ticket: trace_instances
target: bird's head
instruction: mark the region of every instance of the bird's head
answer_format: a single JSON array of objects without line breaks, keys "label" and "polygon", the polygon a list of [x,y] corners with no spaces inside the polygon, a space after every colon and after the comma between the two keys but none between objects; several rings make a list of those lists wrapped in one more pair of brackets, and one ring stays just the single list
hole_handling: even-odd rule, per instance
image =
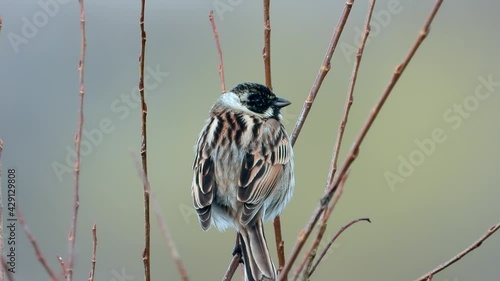
[{"label": "bird's head", "polygon": [[264,118],[275,118],[279,120],[282,118],[280,109],[291,104],[291,102],[283,98],[278,97],[267,87],[258,83],[246,82],[237,85],[232,89],[221,96],[220,100],[225,106],[235,110],[241,111]]}]

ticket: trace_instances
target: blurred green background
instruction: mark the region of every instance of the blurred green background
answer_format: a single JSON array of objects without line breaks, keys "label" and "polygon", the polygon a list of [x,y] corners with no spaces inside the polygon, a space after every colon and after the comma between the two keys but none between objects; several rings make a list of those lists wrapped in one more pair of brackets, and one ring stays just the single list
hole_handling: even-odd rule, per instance
[{"label": "blurred green background", "polygon": [[[499,220],[500,144],[499,112],[500,70],[498,1],[459,1],[445,1],[427,38],[402,77],[370,131],[353,166],[344,193],[330,221],[327,238],[352,219],[369,216],[374,223],[356,225],[340,237],[312,280],[413,280],[468,246]],[[220,34],[228,89],[242,81],[264,82],[262,5],[261,1],[170,1],[148,0],[146,17],[147,43],[146,57],[150,182],[192,280],[220,280],[231,257],[234,232],[201,231],[191,206],[190,191],[194,142],[210,107],[220,93],[217,52],[207,15],[213,9]],[[2,0],[0,5],[3,27],[0,37],[0,137],[4,140],[3,169],[17,168],[17,200],[51,267],[58,272],[57,254],[67,257],[67,238],[71,216],[73,176],[71,169],[78,100],[77,66],[80,53],[79,7],[77,1]],[[75,280],[87,280],[91,257],[91,225],[96,221],[98,231],[97,280],[112,281],[142,280],[143,216],[142,187],[129,151],[138,152],[140,141],[140,110],[134,98],[138,82],[139,24],[140,1],[85,1],[87,24],[87,52],[85,90],[85,135],[82,150],[80,214],[78,224]],[[297,188],[295,195],[282,217],[286,250],[290,251],[300,229],[306,224],[323,191],[338,123],[340,119],[355,53],[369,2],[357,0],[353,8],[326,79],[295,147]],[[286,125],[290,133],[313,82],[345,1],[273,1],[271,6],[273,91],[294,103],[285,110]],[[364,54],[340,163],[393,72],[414,41],[435,1],[379,1],[376,5],[370,40]],[[496,235],[467,257],[438,275],[432,280],[499,280],[500,234]],[[152,280],[179,280],[154,216],[152,222]],[[48,280],[24,233],[17,228],[17,280]],[[446,138],[445,142],[429,144],[435,130],[441,129]],[[269,246],[274,249],[272,226],[267,224]],[[416,144],[424,142],[424,150]]]}]

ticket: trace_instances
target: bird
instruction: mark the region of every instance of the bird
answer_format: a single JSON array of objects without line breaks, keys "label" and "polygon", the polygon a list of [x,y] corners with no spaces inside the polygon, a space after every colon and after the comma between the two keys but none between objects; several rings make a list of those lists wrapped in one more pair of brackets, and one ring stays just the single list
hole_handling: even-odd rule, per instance
[{"label": "bird", "polygon": [[224,93],[218,98],[209,111],[209,116],[197,139],[193,167],[192,196],[194,207],[198,215],[200,226],[206,232],[212,224],[221,231],[231,227],[237,229],[239,240],[235,249],[240,251],[245,269],[245,281],[277,280],[277,272],[270,255],[265,236],[263,222],[273,219],[281,213],[292,197],[295,186],[294,165],[294,156],[290,139],[283,124],[281,110],[292,103],[288,100],[277,96],[266,86],[251,82],[244,82]]}]

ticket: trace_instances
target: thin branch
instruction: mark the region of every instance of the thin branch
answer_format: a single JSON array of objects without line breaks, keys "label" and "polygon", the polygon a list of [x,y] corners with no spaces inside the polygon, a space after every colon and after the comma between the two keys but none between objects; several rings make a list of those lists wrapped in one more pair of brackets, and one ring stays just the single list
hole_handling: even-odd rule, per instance
[{"label": "thin branch", "polygon": [[458,254],[451,259],[444,263],[440,265],[431,271],[421,276],[420,278],[416,279],[416,281],[427,281],[431,280],[433,276],[451,265],[458,261],[465,256],[477,248],[481,246],[481,244],[495,232],[500,229],[500,223],[499,223],[489,228],[485,234],[475,242],[463,251]]},{"label": "thin branch", "polygon": [[24,230],[27,236],[29,241],[30,241],[35,252],[35,254],[40,263],[43,267],[49,276],[52,281],[58,281],[58,279],[48,264],[42,253],[34,236],[29,229],[22,214],[17,207],[15,211],[16,211],[16,216],[18,220],[19,223]]},{"label": "thin branch", "polygon": [[270,89],[272,89],[271,70],[271,36],[270,13],[270,0],[263,0],[264,22],[264,47],[262,53],[264,62],[265,72],[265,76],[266,86]]},{"label": "thin branch", "polygon": [[63,258],[59,255],[57,255],[57,258],[61,267],[62,271],[62,275],[64,276],[64,279],[67,279],[67,267],[65,265]]},{"label": "thin branch", "polygon": [[[3,271],[5,271],[7,278],[10,281],[15,281],[14,274],[8,270],[8,266],[4,256],[2,255],[4,254],[0,254],[0,261],[2,264]],[[1,20],[0,23],[1,24]],[[1,25],[0,26],[1,28]]]},{"label": "thin branch", "polygon": [[282,238],[281,224],[280,217],[281,216],[276,216],[273,222],[275,237],[276,246],[278,259],[278,270],[277,268],[278,274],[282,271],[286,261],[285,259],[284,246],[284,242]]},{"label": "thin branch", "polygon": [[375,4],[376,0],[370,0],[369,8],[365,23],[363,36],[358,48],[355,62],[354,64],[347,95],[346,102],[344,108],[344,112],[338,129],[337,138],[335,143],[331,166],[328,178],[329,182],[332,182],[336,172],[337,168],[337,164],[340,148],[341,147],[345,129],[348,119],[349,114],[353,101],[353,97],[354,89],[356,84],[358,73],[367,39],[371,30],[370,24],[373,11]]},{"label": "thin branch", "polygon": [[93,243],[92,252],[91,269],[89,275],[88,281],[94,281],[95,274],[96,260],[96,256],[97,240],[96,225],[94,222],[92,229],[92,239]]},{"label": "thin branch", "polygon": [[367,133],[371,127],[374,121],[392,90],[421,44],[428,34],[432,22],[443,1],[444,0],[437,0],[437,1],[417,39],[402,63],[397,66],[387,87],[372,111],[370,115],[365,123],[347,156],[341,169],[339,174],[337,175],[325,194],[321,199],[319,205],[313,213],[305,228],[301,231],[287,263],[280,277],[280,280],[284,280],[284,276],[286,276],[291,268],[304,244],[305,243],[324,210],[327,207],[339,185],[340,181],[345,173],[347,172],[359,153],[359,149]]},{"label": "thin branch", "polygon": [[[368,12],[366,17],[363,36],[358,48],[357,53],[356,60],[354,64],[346,99],[343,116],[339,125],[338,132],[334,147],[327,183],[325,187],[325,191],[333,180],[337,167],[338,157],[344,133],[353,99],[354,90],[363,53],[366,42],[370,32],[370,24],[375,2],[375,0],[371,0],[369,4]],[[340,196],[340,193],[339,195],[330,207],[326,209],[315,239],[310,249],[306,254],[306,257],[299,268],[301,271],[307,260],[308,260],[308,267],[310,267],[312,263],[318,247],[322,239],[327,227],[327,222]],[[345,175],[341,182],[342,189],[346,179]]]},{"label": "thin branch", "polygon": [[[271,35],[270,12],[270,0],[263,0],[264,26],[264,47],[262,53],[264,62],[265,76],[266,86],[272,90],[271,67]],[[285,264],[285,259],[284,242],[282,237],[281,224],[280,216],[278,215],[273,222],[275,238],[275,241],[278,259],[278,267],[277,272],[280,273]]]},{"label": "thin branch", "polygon": [[308,273],[308,277],[310,277],[314,272],[321,261],[328,251],[331,246],[342,233],[347,229],[353,225],[359,222],[364,221],[371,223],[371,220],[368,218],[359,218],[357,219],[352,221],[347,224],[340,229],[329,242],[325,247],[319,256],[317,260]]},{"label": "thin branch", "polygon": [[185,281],[189,281],[188,273],[181,259],[180,255],[174,242],[169,232],[164,218],[156,198],[153,193],[152,195],[154,210],[159,225],[164,239],[167,244],[168,248],[169,248],[170,254],[174,260],[176,266],[181,278],[181,280]]},{"label": "thin branch", "polygon": [[237,254],[234,254],[232,259],[222,279],[222,281],[230,281],[232,278],[234,274],[240,263],[241,258],[241,254],[239,253],[235,253]]},{"label": "thin branch", "polygon": [[75,137],[75,143],[76,157],[74,169],[74,189],[73,212],[70,231],[68,237],[68,252],[69,258],[67,269],[67,280],[71,281],[73,276],[73,270],[75,254],[75,249],[77,226],[77,222],[79,206],[79,194],[80,172],[80,153],[81,141],[84,119],[84,72],[86,49],[85,15],[84,4],[84,0],[79,0],[80,8],[81,45],[81,53],[78,67],[79,77],[79,102],[78,125]]},{"label": "thin branch", "polygon": [[209,18],[214,35],[217,48],[219,57],[219,68],[218,70],[221,82],[221,87],[222,93],[225,93],[226,91],[225,81],[224,68],[222,51],[220,43],[219,36],[215,23],[215,21],[213,15],[213,10],[209,10]]},{"label": "thin branch", "polygon": [[331,61],[338,42],[343,31],[344,27],[353,5],[354,0],[347,0],[342,14],[339,22],[336,27],[334,31],[326,53],[319,71],[309,94],[306,99],[301,112],[298,119],[293,131],[291,135],[291,141],[292,145],[294,145],[299,135],[307,117],[311,109],[312,105],[325,77],[329,71],[331,67]]},{"label": "thin branch", "polygon": [[[145,15],[145,10],[146,0],[141,0],[141,9],[139,25],[140,25],[141,43],[141,47],[139,59],[139,69],[140,73],[139,82],[139,88],[141,103],[142,118],[141,135],[141,149],[140,151],[142,163],[142,168],[144,176],[147,180],[148,173],[147,164],[147,106],[145,98],[144,83],[145,52],[146,48]],[[144,228],[145,232],[145,244],[142,256],[143,260],[145,279],[145,281],[151,281],[150,258],[150,240],[151,236],[150,223],[150,195],[147,187],[144,183],[143,189],[144,203],[144,218],[145,224]]]},{"label": "thin branch", "polygon": [[137,170],[142,181],[146,192],[150,195],[151,200],[153,204],[153,210],[157,219],[163,237],[169,249],[170,254],[173,258],[182,281],[189,281],[187,271],[180,257],[179,253],[175,244],[168,229],[165,218],[162,214],[163,213],[161,209],[158,201],[156,196],[152,191],[148,178],[147,178],[144,170],[140,168],[140,165],[138,160],[132,152],[131,153],[132,158],[136,166]]},{"label": "thin branch", "polygon": [[[297,269],[295,273],[294,280],[297,280],[303,270],[306,269],[306,274],[311,266],[314,258],[317,252],[317,248],[319,247],[320,239],[315,239],[309,250],[305,253],[304,258],[300,265]],[[339,186],[338,190],[335,194],[333,199],[329,206],[325,211],[327,213],[331,213],[342,195],[344,190],[345,183],[348,177],[347,173],[343,178]],[[318,237],[323,235],[326,230],[326,227],[320,227],[318,231]],[[323,219],[320,226],[326,225],[326,221],[323,215]],[[304,266],[307,264],[307,267]]]},{"label": "thin branch", "polygon": [[[323,81],[331,68],[331,60],[341,35],[343,31],[353,5],[354,0],[347,0],[343,11],[339,21],[332,35],[328,48],[317,76],[309,94],[304,104],[291,136],[291,143],[294,145],[299,135],[311,108],[315,98],[318,93]],[[286,281],[288,272],[291,268],[291,264],[280,277],[280,280]],[[295,277],[298,278],[298,274],[304,267],[307,260],[305,258],[299,268]],[[291,256],[294,261],[297,257],[298,251]],[[303,236],[303,233],[300,233],[298,239],[308,238]],[[325,230],[325,229],[319,231],[321,237]],[[313,248],[318,247],[313,245],[310,253],[313,253]]]},{"label": "thin branch", "polygon": [[[235,249],[234,251],[233,249],[233,257],[224,275],[222,280],[231,280],[237,268],[238,268],[238,264],[242,262],[242,256],[240,251],[236,251],[236,247],[241,247],[240,240],[240,235],[238,231],[234,231],[236,232]],[[242,271],[242,279],[244,279],[244,275],[245,273],[243,267],[241,267]],[[234,264],[237,260],[238,262],[239,263],[235,264]]]},{"label": "thin branch", "polygon": [[[2,164],[1,157],[3,150],[4,143],[2,139],[0,139],[0,256],[1,256],[4,250],[4,246],[3,225],[3,206],[2,201],[3,203],[2,192],[2,175],[3,177],[2,170]],[[3,267],[0,267],[0,281],[4,281],[4,276],[5,276]],[[2,20],[1,15],[0,18],[0,31],[1,33]]]},{"label": "thin branch", "polygon": [[[323,81],[331,68],[331,60],[341,35],[343,31],[353,5],[354,0],[347,0],[343,11],[339,21],[333,32],[327,51],[324,56],[323,61],[310,92],[306,99],[301,112],[291,135],[291,143],[294,145],[299,135],[311,108],[316,96],[318,93]],[[300,250],[292,253],[291,257],[293,261],[289,261],[286,265],[282,267],[282,271],[280,275],[280,280],[287,280],[287,275]],[[302,231],[298,239],[300,242],[303,238],[302,245],[307,238]]]}]

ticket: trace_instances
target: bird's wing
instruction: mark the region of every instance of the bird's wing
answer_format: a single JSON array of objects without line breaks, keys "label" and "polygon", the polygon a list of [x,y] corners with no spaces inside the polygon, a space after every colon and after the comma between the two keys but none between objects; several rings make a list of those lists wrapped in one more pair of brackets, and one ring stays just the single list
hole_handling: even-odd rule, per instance
[{"label": "bird's wing", "polygon": [[202,131],[198,139],[196,147],[196,156],[193,165],[194,174],[192,186],[192,194],[194,206],[198,214],[202,229],[206,230],[210,227],[211,221],[211,206],[214,196],[214,192],[216,188],[214,162],[211,156],[211,154],[215,144],[212,140],[207,139],[213,131],[211,130],[220,130],[222,125],[218,119],[212,118]]},{"label": "bird's wing", "polygon": [[248,224],[255,216],[261,208],[264,201],[275,189],[283,176],[284,166],[290,161],[292,153],[290,143],[284,127],[280,125],[278,121],[272,120],[277,122],[271,124],[269,129],[267,126],[262,126],[258,144],[253,150],[248,151],[243,160],[239,183],[237,198],[244,206],[240,219],[240,223],[244,225]]}]

